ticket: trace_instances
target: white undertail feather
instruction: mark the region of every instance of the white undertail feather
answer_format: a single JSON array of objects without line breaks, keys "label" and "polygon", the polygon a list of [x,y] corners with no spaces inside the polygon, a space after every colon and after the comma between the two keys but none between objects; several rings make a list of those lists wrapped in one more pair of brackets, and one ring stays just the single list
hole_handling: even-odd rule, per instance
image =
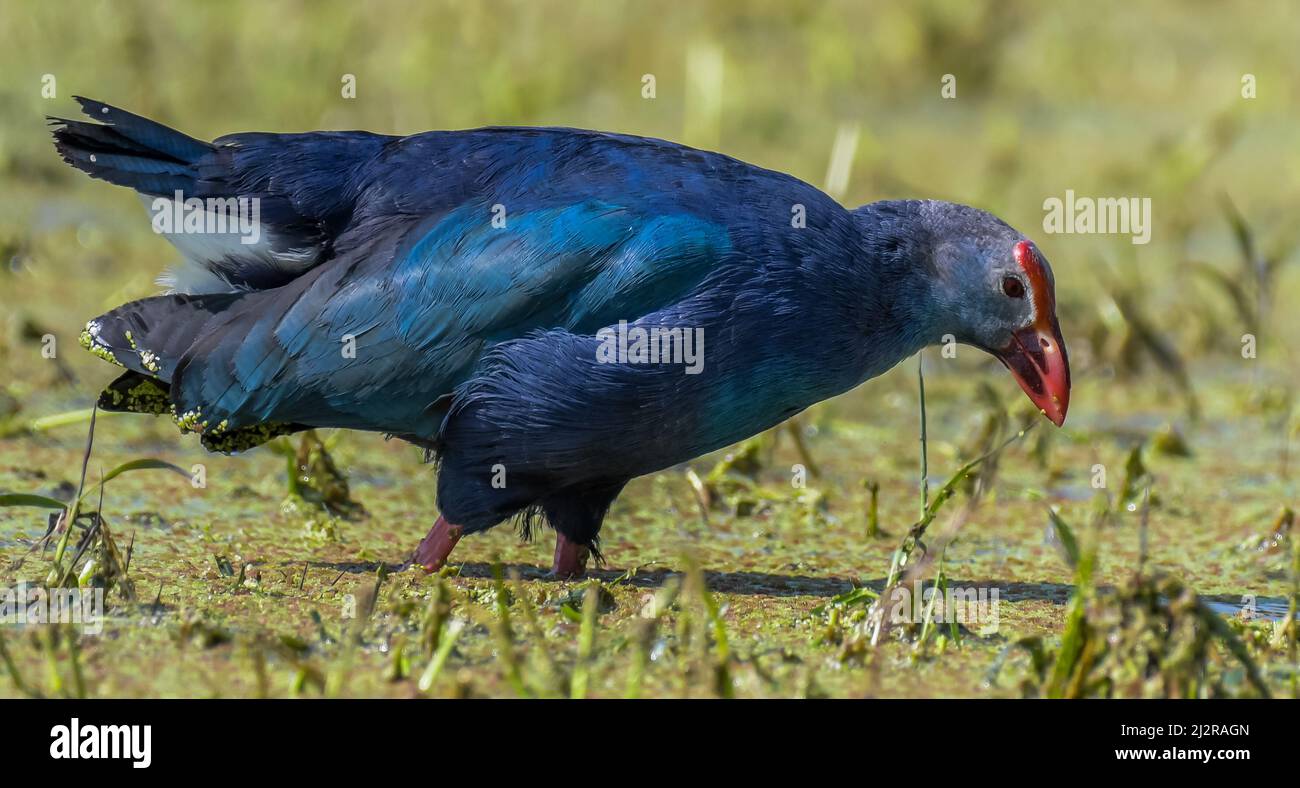
[{"label": "white undertail feather", "polygon": [[203,265],[188,258],[185,258],[161,272],[154,282],[164,289],[167,294],[195,294],[229,292],[234,292],[238,289],[211,272]]},{"label": "white undertail feather", "polygon": [[[161,231],[155,221],[152,227],[182,253],[184,260],[161,273],[155,282],[169,293],[193,294],[237,291],[242,288],[233,285],[216,272],[222,269],[218,264],[237,261],[241,268],[271,270],[288,274],[288,279],[299,275],[314,265],[321,250],[316,246],[294,248],[259,222],[247,234],[238,231],[211,232]],[[153,221],[160,211],[176,211],[176,201],[171,198],[140,194],[141,199]],[[201,212],[205,227],[216,226],[217,215],[206,210]],[[245,239],[253,239],[254,243],[245,243]]]}]

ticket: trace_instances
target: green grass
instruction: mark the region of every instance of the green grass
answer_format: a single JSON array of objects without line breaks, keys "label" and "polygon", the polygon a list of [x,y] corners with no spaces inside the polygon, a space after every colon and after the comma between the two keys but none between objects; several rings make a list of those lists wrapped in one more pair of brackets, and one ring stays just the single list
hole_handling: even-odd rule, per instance
[{"label": "green grass", "polygon": [[[665,8],[654,3],[502,4],[349,3],[91,4],[75,15],[36,1],[7,5],[0,97],[0,327],[0,503],[52,507],[0,506],[0,583],[77,581],[112,539],[125,570],[85,581],[112,583],[105,634],[0,626],[0,694],[111,696],[1017,696],[1025,694],[1257,694],[1246,660],[1271,695],[1296,694],[1295,625],[1233,617],[1247,596],[1275,620],[1294,614],[1300,566],[1285,507],[1295,508],[1299,325],[1285,307],[1300,295],[1292,229],[1300,195],[1289,78],[1300,71],[1297,19],[1284,3],[1231,6],[1119,2],[1048,9],[1033,3],[767,3]],[[929,505],[947,501],[925,537],[924,582],[1002,591],[997,631],[927,622],[893,628],[874,645],[858,635],[918,517],[918,400],[912,361],[760,438],[632,483],[612,509],[603,533],[609,564],[578,583],[547,580],[550,543],[524,544],[506,527],[465,539],[440,577],[399,567],[435,518],[435,472],[414,447],[374,435],[322,432],[317,442],[282,441],[235,459],[207,453],[163,418],[103,416],[83,475],[88,408],[115,370],[76,346],[85,319],[156,289],[151,280],[175,253],[151,233],[134,197],[70,171],[52,153],[42,115],[73,113],[73,92],[102,98],[208,138],[231,131],[361,127],[391,133],[492,124],[566,124],[645,134],[708,146],[822,185],[839,130],[858,128],[856,156],[835,161],[846,205],[905,195],[956,199],[993,210],[1036,240],[1052,262],[1075,387],[1065,429],[1044,423],[965,475],[958,469],[1012,437],[1030,414],[1002,367],[969,349],[925,360],[927,479],[964,478],[931,492]],[[1043,199],[1078,194],[1153,198],[1153,242],[1138,247],[1119,236],[1043,235]],[[78,528],[56,564],[56,543],[27,555],[56,511],[77,499],[102,530],[75,562]],[[1116,628],[1136,634],[1133,648],[1086,652]],[[938,97],[943,74],[957,75],[958,99]],[[1259,98],[1240,98],[1241,74],[1257,76]],[[341,75],[357,75],[357,99],[339,96]],[[182,474],[128,465],[145,458],[174,466]],[[657,98],[642,99],[643,74],[656,75]],[[41,97],[42,75],[57,77],[57,98]],[[1245,333],[1255,335],[1257,358],[1242,358]],[[41,356],[47,334],[57,341],[55,359]],[[807,470],[805,487],[791,485],[794,465]]]}]

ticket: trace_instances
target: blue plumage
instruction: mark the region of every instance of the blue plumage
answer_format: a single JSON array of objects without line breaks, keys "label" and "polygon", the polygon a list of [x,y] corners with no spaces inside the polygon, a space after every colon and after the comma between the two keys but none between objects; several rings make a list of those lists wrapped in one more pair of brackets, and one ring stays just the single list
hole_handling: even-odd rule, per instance
[{"label": "blue plumage", "polygon": [[[991,348],[974,325],[956,324],[940,284],[951,267],[937,251],[955,240],[982,254],[1007,256],[1022,236],[986,213],[938,202],[879,203],[850,212],[797,178],[659,140],[572,129],[495,128],[389,137],[361,132],[229,135],[207,144],[98,102],[81,100],[87,113],[108,125],[56,120],[56,145],[66,160],[91,175],[156,196],[258,198],[264,242],[197,253],[217,292],[158,296],[121,307],[89,323],[84,343],[129,370],[105,395],[103,406],[156,412],[157,396],[145,407],[122,402],[119,393],[142,380],[157,388],[183,428],[199,431],[210,449],[239,450],[283,432],[319,425],[392,433],[439,452],[439,504],[447,520],[472,533],[521,512],[539,510],[568,539],[593,547],[606,508],[627,481],[745,438],[881,372],[946,333]],[[680,362],[604,363],[601,331],[622,321],[632,328],[697,331],[702,340],[700,374],[686,374]]]}]

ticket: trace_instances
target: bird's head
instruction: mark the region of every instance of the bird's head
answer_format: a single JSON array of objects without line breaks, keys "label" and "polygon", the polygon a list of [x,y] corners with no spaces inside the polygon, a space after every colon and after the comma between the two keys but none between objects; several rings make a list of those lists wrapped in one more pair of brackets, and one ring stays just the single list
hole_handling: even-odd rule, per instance
[{"label": "bird's head", "polygon": [[985,350],[1003,363],[1034,404],[1057,426],[1063,425],[1067,412],[1071,385],[1068,358],[1056,314],[1054,278],[1046,258],[1033,242],[993,215],[971,207],[938,201],[881,202],[859,209],[860,214],[872,214],[871,229],[875,241],[875,253],[893,248],[904,278],[921,274],[923,314],[917,316],[925,327],[925,343],[958,342]]},{"label": "bird's head", "polygon": [[945,203],[930,203],[935,209],[931,217],[930,263],[933,267],[933,294],[942,312],[935,325],[957,341],[985,350],[1003,363],[1032,402],[1057,426],[1063,425],[1068,408],[1071,383],[1067,352],[1056,314],[1055,283],[1049,263],[1036,245],[1001,220],[981,210]]}]

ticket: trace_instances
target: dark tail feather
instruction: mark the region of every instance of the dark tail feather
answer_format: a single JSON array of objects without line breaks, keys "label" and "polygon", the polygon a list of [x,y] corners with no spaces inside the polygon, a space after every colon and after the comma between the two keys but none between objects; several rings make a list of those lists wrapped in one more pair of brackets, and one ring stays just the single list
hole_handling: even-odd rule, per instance
[{"label": "dark tail feather", "polygon": [[169,383],[129,370],[105,387],[98,398],[97,407],[105,411],[138,413],[156,415],[164,415],[171,411],[170,388]]},{"label": "dark tail feather", "polygon": [[144,147],[167,155],[179,161],[192,162],[211,151],[213,146],[209,143],[198,140],[157,122],[86,97],[74,96],[86,115],[112,127],[123,136]]},{"label": "dark tail feather", "polygon": [[214,151],[214,147],[156,122],[90,99],[76,97],[86,114],[105,125],[50,117],[57,150],[65,161],[92,176],[119,185],[127,186],[145,194],[170,196],[175,191],[192,191],[197,175],[196,162]]},{"label": "dark tail feather", "polygon": [[[107,386],[100,394],[97,405],[100,410],[176,417],[176,410],[168,383],[129,369]],[[311,429],[308,425],[292,423],[264,423],[231,430],[219,430],[207,431],[201,435],[201,444],[210,451],[229,454],[248,450],[277,437]]]},{"label": "dark tail feather", "polygon": [[[98,405],[102,410],[177,416],[171,385],[177,367],[198,337],[247,293],[218,293],[197,295],[174,294],[149,298],[123,305],[89,322],[80,340],[89,351],[128,369],[106,387],[99,397]],[[291,423],[264,423],[233,429],[204,430],[202,444],[211,451],[229,453],[247,450],[278,436],[309,429],[306,425]]]},{"label": "dark tail feather", "polygon": [[81,344],[93,353],[142,375],[169,383],[179,361],[208,324],[230,308],[246,294],[240,293],[216,293],[197,295],[175,294],[148,298],[126,304],[90,321],[81,335]]}]

